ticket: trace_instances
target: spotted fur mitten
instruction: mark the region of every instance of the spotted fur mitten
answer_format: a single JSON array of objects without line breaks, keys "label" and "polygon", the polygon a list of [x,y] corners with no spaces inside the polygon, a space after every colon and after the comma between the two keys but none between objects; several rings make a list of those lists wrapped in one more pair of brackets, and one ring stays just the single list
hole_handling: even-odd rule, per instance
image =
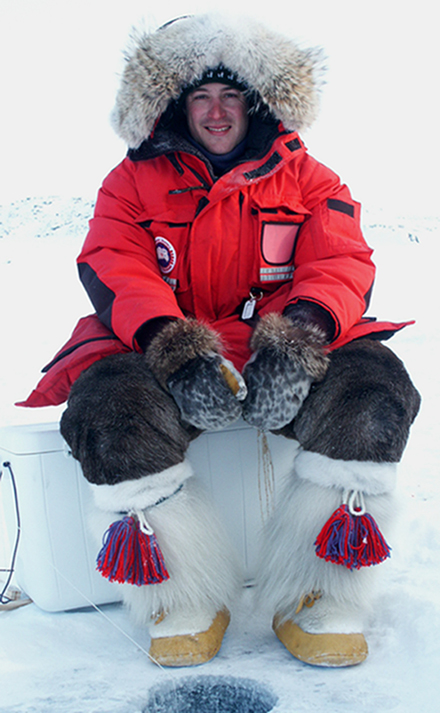
[{"label": "spotted fur mitten", "polygon": [[325,334],[315,325],[294,324],[291,319],[276,313],[270,313],[262,318],[252,336],[250,345],[253,353],[243,372],[248,391],[243,407],[243,418],[251,425],[263,431],[279,429],[291,422],[296,415],[308,393],[312,382],[322,380],[327,370],[328,360],[324,350]]},{"label": "spotted fur mitten", "polygon": [[195,319],[173,321],[166,325],[152,341],[146,351],[145,356],[148,365],[160,384],[170,392],[178,406],[184,421],[202,430],[222,428],[238,419],[242,410],[241,403],[247,392],[244,380],[231,363],[222,357],[220,339],[216,332]]}]

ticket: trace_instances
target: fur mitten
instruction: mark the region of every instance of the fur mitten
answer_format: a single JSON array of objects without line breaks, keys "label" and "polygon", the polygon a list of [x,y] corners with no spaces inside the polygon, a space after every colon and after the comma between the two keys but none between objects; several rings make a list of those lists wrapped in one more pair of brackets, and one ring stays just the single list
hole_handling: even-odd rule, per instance
[{"label": "fur mitten", "polygon": [[178,320],[167,325],[152,341],[145,354],[147,364],[162,386],[170,392],[178,406],[184,421],[200,429],[216,429],[221,428],[238,419],[241,414],[241,402],[246,396],[246,387],[242,378],[233,365],[222,357],[219,336],[207,326],[194,320]]},{"label": "fur mitten", "polygon": [[308,393],[312,382],[323,379],[327,369],[328,361],[324,351],[325,336],[316,325],[295,325],[289,318],[276,313],[270,313],[262,318],[253,334],[250,345],[254,354],[246,365],[243,373],[249,393],[243,405],[243,417],[247,422],[263,431],[278,429],[291,422],[296,415]]}]

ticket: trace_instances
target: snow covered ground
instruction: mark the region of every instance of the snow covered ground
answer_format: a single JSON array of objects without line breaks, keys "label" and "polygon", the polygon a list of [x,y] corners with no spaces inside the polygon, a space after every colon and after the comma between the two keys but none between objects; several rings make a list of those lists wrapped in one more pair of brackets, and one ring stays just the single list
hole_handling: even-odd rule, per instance
[{"label": "snow covered ground", "polygon": [[[375,249],[378,277],[370,314],[395,320],[416,318],[417,324],[404,330],[388,343],[405,362],[424,400],[400,469],[398,489],[401,506],[400,523],[394,539],[392,560],[381,566],[383,577],[373,617],[366,632],[370,649],[369,659],[358,668],[333,670],[312,668],[293,659],[274,638],[269,621],[254,612],[252,588],[244,590],[218,657],[198,670],[160,670],[147,659],[148,636],[131,625],[121,605],[105,605],[100,612],[92,608],[55,614],[42,611],[33,604],[11,611],[0,611],[0,713],[160,713],[171,712],[264,713],[292,713],[308,711],[381,713],[387,711],[436,713],[440,706],[440,501],[438,412],[440,399],[437,361],[440,337],[436,317],[440,216],[390,215],[380,210],[364,211],[363,221],[366,238]],[[40,367],[48,361],[70,333],[77,318],[90,312],[89,304],[77,280],[74,260],[82,243],[93,204],[88,199],[45,197],[21,199],[0,208],[0,287],[2,351],[0,426],[57,420],[61,409],[19,410],[12,402],[25,397],[38,379]],[[7,550],[4,539],[0,551],[0,568],[8,565]]]}]

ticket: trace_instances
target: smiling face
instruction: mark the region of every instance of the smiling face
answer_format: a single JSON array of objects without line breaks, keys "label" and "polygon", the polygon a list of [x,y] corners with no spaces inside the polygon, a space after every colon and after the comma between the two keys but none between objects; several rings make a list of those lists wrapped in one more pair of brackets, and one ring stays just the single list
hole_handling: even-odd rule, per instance
[{"label": "smiling face", "polygon": [[248,127],[247,101],[243,93],[237,89],[221,83],[209,83],[199,87],[191,92],[186,99],[186,112],[189,132],[194,139],[210,152],[214,154],[227,154],[245,137]]}]

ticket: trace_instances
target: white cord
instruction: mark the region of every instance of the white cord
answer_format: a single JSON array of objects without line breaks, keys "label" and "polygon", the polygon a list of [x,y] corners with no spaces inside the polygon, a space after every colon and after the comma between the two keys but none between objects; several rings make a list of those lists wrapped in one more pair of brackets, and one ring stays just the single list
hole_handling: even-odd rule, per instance
[{"label": "white cord", "polygon": [[139,526],[141,531],[148,536],[154,535],[154,531],[148,522],[145,515],[145,512],[141,510],[134,510],[129,511],[129,515],[134,515],[139,522]]},{"label": "white cord", "polygon": [[366,513],[366,509],[365,502],[363,494],[361,491],[355,490],[350,491],[345,489],[343,497],[343,504],[347,505],[350,513],[354,516],[360,516]]}]

